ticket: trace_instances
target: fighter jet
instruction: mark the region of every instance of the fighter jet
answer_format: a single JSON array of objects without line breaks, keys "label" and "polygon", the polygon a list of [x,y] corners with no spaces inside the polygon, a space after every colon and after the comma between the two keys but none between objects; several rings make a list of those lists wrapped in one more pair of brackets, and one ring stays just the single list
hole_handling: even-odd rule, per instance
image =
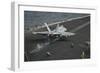
[{"label": "fighter jet", "polygon": [[33,31],[32,34],[36,35],[40,34],[38,35],[46,35],[51,36],[62,37],[66,37],[75,35],[75,33],[69,32],[67,32],[67,28],[66,28],[62,25],[57,24],[56,28],[53,30],[51,30],[47,23],[44,23],[44,24],[46,27],[48,31],[38,32]]}]

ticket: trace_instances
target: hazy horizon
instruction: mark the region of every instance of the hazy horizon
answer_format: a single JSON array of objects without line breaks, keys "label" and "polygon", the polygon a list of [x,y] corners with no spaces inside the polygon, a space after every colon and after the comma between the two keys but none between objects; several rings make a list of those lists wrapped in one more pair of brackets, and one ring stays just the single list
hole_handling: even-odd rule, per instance
[{"label": "hazy horizon", "polygon": [[85,16],[90,14],[76,13],[68,13],[54,12],[46,12],[32,11],[24,11],[24,23],[25,27],[30,27],[36,25],[41,25],[46,22],[47,23],[51,23],[61,21],[66,20],[70,18],[80,17]]}]

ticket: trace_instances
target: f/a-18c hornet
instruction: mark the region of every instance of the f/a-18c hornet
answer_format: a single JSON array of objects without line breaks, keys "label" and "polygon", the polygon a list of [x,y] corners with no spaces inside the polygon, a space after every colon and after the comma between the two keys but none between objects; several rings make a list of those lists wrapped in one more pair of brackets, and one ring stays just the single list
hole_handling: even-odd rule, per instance
[{"label": "f/a-18c hornet", "polygon": [[65,37],[68,38],[66,37],[71,36],[75,35],[75,33],[69,32],[67,32],[67,28],[66,28],[62,25],[57,24],[56,28],[53,30],[50,29],[47,23],[44,23],[44,24],[46,27],[48,31],[44,31],[38,32],[33,31],[32,34],[37,35],[45,35],[50,36],[54,37],[52,36],[61,37]]}]

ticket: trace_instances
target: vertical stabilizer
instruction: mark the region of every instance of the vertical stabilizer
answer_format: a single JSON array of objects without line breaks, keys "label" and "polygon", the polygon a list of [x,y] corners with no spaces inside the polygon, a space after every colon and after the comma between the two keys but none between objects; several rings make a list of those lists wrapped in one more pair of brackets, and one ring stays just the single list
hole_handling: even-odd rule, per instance
[{"label": "vertical stabilizer", "polygon": [[51,31],[48,25],[46,24],[48,23],[44,23],[47,28],[47,29],[50,33]]}]

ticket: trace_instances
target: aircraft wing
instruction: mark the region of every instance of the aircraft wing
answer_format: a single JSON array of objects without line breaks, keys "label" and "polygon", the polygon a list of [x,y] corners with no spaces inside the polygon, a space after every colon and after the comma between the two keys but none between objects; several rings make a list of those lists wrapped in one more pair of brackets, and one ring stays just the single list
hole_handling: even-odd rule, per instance
[{"label": "aircraft wing", "polygon": [[64,33],[60,33],[64,36],[71,36],[75,35],[75,33],[69,32],[62,32]]},{"label": "aircraft wing", "polygon": [[32,34],[36,34],[43,35],[49,35],[47,34],[51,35],[55,35],[68,36],[72,36],[76,34],[74,33],[70,32],[66,32],[58,33],[60,32],[55,32],[51,33],[53,32],[50,33],[47,31],[43,32],[32,32]]},{"label": "aircraft wing", "polygon": [[43,35],[41,34],[46,35],[46,34],[49,35],[47,34],[56,35],[60,35],[60,33],[56,33],[56,32],[51,33],[47,31],[43,32],[32,32],[32,34],[39,34]]},{"label": "aircraft wing", "polygon": [[55,32],[50,34],[57,35],[69,36],[75,35],[75,33],[69,32],[63,32],[61,33],[57,32],[59,33]]},{"label": "aircraft wing", "polygon": [[43,35],[48,34],[50,33],[46,31],[44,32],[32,32],[32,34],[45,34]]}]

